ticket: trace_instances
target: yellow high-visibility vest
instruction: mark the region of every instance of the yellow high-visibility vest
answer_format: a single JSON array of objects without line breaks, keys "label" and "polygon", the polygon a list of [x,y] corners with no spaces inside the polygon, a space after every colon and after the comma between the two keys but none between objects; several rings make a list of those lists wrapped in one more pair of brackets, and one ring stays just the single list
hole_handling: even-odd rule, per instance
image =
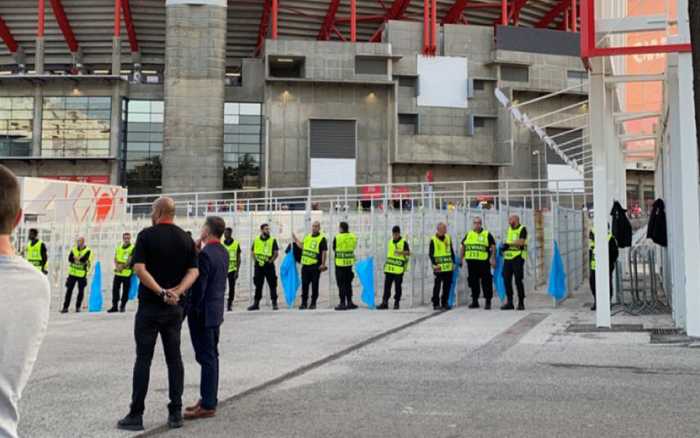
[{"label": "yellow high-visibility vest", "polygon": [[[130,244],[127,248],[124,248],[123,245],[119,245],[116,249],[115,253],[115,257],[116,261],[122,264],[126,264],[133,253],[134,249],[134,245]],[[115,271],[115,275],[121,277],[130,277],[133,272],[130,266],[120,271]]]},{"label": "yellow high-visibility vest", "polygon": [[264,266],[271,258],[273,253],[273,249],[275,238],[271,237],[266,240],[261,239],[259,235],[254,242],[253,250],[256,261],[259,266]]},{"label": "yellow high-visibility vest", "polygon": [[357,237],[352,233],[341,233],[335,236],[335,249],[334,253],[335,257],[335,266],[344,267],[352,266],[355,262],[355,256],[354,252],[357,244]]},{"label": "yellow high-visibility vest", "polygon": [[405,245],[405,239],[401,238],[398,242],[394,242],[392,238],[387,245],[387,252],[386,261],[384,267],[384,272],[387,273],[401,275],[406,271],[408,258],[405,256],[396,254],[397,251],[404,251]]},{"label": "yellow high-visibility vest", "polygon": [[451,272],[454,268],[454,263],[451,250],[451,240],[450,236],[446,234],[443,241],[436,236],[432,236],[433,248],[434,249],[433,256],[435,262],[440,268],[440,272]]},{"label": "yellow high-visibility vest", "polygon": [[78,278],[85,278],[87,275],[90,262],[88,261],[84,263],[78,261],[87,254],[90,250],[90,248],[86,246],[81,250],[76,247],[72,247],[72,252],[74,260],[69,266],[68,275]]},{"label": "yellow high-visibility vest", "polygon": [[489,232],[483,229],[480,233],[478,233],[472,229],[465,237],[463,243],[465,250],[464,256],[465,260],[475,260],[484,261],[489,258],[489,238],[488,240]]},{"label": "yellow high-visibility vest", "polygon": [[41,249],[43,244],[42,240],[38,240],[33,246],[30,240],[29,243],[28,241],[25,253],[26,260],[40,271],[47,271],[47,262],[42,265]]},{"label": "yellow high-visibility vest", "polygon": [[320,233],[316,236],[309,234],[304,237],[301,261],[302,265],[308,266],[310,265],[314,265],[318,263],[318,256],[320,252],[320,244],[325,235]]},{"label": "yellow high-visibility vest", "polygon": [[[589,245],[591,250],[590,267],[591,270],[595,271],[596,269],[597,264],[595,258],[595,240],[591,239],[589,241]],[[612,233],[608,233],[608,241],[609,241],[614,238],[613,237]]]},{"label": "yellow high-visibility vest", "polygon": [[524,227],[521,223],[515,230],[511,227],[508,228],[506,242],[510,247],[505,251],[503,255],[505,260],[510,260],[514,259],[520,255],[525,261],[527,258],[527,247],[526,243],[522,249],[511,246],[514,242],[520,239],[520,233]]},{"label": "yellow high-visibility vest", "polygon": [[238,252],[240,247],[240,243],[236,240],[234,238],[230,245],[228,245],[223,241],[222,244],[228,252],[229,256],[229,260],[228,273],[233,272],[237,270]]}]

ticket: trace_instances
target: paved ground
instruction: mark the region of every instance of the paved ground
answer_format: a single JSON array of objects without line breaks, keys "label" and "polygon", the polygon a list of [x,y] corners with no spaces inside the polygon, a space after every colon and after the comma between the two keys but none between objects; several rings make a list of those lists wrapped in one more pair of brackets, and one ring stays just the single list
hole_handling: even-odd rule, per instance
[{"label": "paved ground", "polygon": [[[700,437],[700,417],[696,416],[700,395],[700,350],[670,346],[649,345],[649,333],[566,333],[568,323],[593,322],[593,314],[583,307],[589,295],[581,293],[583,300],[571,299],[556,310],[545,296],[532,296],[526,313],[459,309],[426,318],[429,309],[376,312],[291,311],[232,314],[223,327],[221,395],[222,403],[217,418],[188,424],[180,431],[168,432],[158,428],[164,422],[167,391],[162,353],[155,358],[145,421],[152,435],[217,437],[222,436],[268,437],[589,437]],[[22,404],[22,437],[123,437],[131,435],[113,429],[115,421],[127,411],[133,355],[131,336],[132,315],[54,315],[51,329]],[[198,371],[189,344],[185,342],[186,377],[185,402],[196,400]],[[668,317],[645,318],[617,317],[614,322],[635,322],[657,327],[670,324]],[[388,336],[373,338],[394,329]]]}]

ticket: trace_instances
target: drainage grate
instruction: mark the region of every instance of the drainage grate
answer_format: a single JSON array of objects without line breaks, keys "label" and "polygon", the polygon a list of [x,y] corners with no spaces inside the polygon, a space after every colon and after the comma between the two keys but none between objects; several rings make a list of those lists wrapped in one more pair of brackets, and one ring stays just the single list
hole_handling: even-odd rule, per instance
[{"label": "drainage grate", "polygon": [[678,328],[653,328],[649,330],[652,335],[677,335],[685,333],[682,329]]},{"label": "drainage grate", "polygon": [[575,333],[591,333],[614,332],[644,332],[645,330],[642,324],[613,324],[611,328],[603,327],[597,327],[593,324],[570,324],[565,331]]}]

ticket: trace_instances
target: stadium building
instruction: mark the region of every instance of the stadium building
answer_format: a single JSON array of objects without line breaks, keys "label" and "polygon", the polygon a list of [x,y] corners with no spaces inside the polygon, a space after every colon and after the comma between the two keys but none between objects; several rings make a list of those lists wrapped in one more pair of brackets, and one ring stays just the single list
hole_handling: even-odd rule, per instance
[{"label": "stadium building", "polygon": [[426,173],[436,180],[536,179],[549,176],[583,178],[547,149],[538,136],[516,125],[493,91],[499,88],[510,102],[525,101],[562,90],[557,96],[528,105],[529,117],[542,116],[540,126],[575,147],[586,123],[587,73],[579,56],[578,9],[576,0],[471,0],[3,0],[0,4],[0,156],[0,161],[20,175],[123,184],[133,193],[183,192],[260,187],[306,187],[425,181]]}]

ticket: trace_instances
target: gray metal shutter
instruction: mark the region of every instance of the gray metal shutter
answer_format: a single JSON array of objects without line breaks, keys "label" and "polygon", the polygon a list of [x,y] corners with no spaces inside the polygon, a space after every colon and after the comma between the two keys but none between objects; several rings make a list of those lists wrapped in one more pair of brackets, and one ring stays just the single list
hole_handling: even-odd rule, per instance
[{"label": "gray metal shutter", "polygon": [[310,158],[341,158],[352,159],[356,158],[356,132],[354,120],[310,120]]}]

